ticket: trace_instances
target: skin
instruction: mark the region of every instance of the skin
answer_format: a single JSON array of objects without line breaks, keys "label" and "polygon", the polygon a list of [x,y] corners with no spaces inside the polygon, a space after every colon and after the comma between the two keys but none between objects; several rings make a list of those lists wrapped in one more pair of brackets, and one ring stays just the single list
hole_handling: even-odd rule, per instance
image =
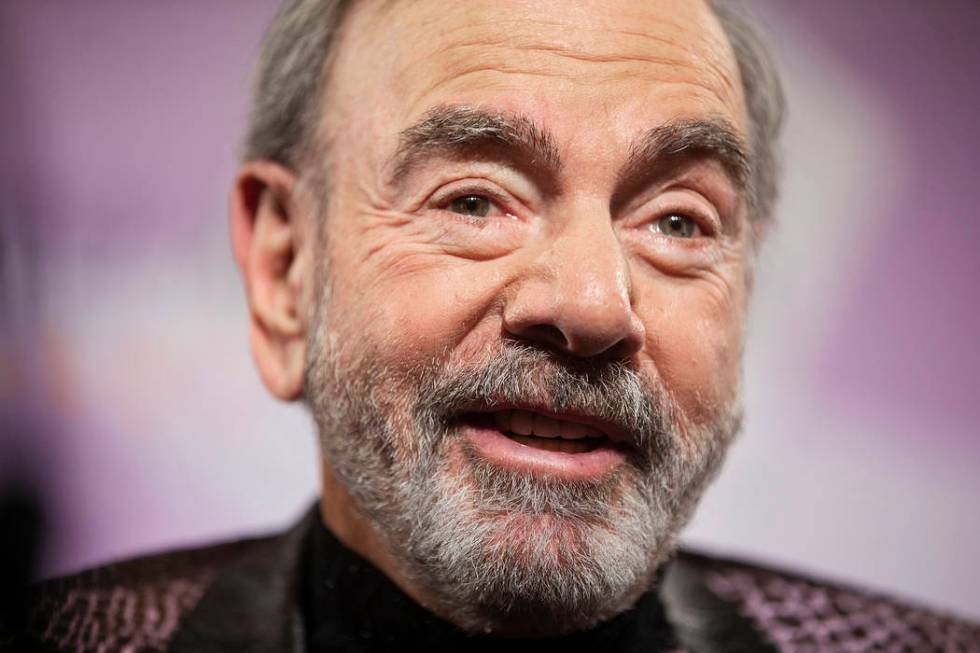
[{"label": "skin", "polygon": [[[419,1],[408,3],[360,3],[345,20],[338,55],[331,72],[322,127],[329,149],[330,194],[321,238],[312,200],[298,185],[295,173],[269,161],[244,163],[232,194],[232,242],[249,298],[252,353],[265,385],[278,398],[291,401],[302,397],[304,356],[311,328],[329,328],[347,343],[350,357],[370,353],[395,369],[435,359],[475,360],[502,339],[515,339],[580,357],[623,357],[667,388],[676,407],[693,425],[708,421],[736,394],[751,247],[743,195],[718,161],[697,158],[625,189],[619,179],[633,143],[650,129],[677,120],[722,119],[745,138],[746,118],[734,56],[709,7],[691,0],[613,3],[513,2],[503,11],[499,1],[456,3]],[[564,165],[551,179],[485,156],[428,159],[396,183],[391,159],[401,133],[435,107],[449,105],[476,107],[526,117],[551,133]],[[414,599],[428,606],[426,595],[410,584],[324,459],[322,513],[325,523],[345,544],[373,562]],[[331,287],[327,325],[311,324],[317,261],[328,259]],[[674,212],[694,218],[699,227],[690,239],[660,233],[650,227]],[[494,198],[488,215],[477,219],[454,212],[452,199],[475,194]]]}]

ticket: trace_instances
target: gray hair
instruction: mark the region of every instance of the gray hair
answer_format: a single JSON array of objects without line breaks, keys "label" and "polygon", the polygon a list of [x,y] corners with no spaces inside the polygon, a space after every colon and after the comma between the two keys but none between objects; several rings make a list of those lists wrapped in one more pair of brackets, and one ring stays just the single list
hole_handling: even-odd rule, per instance
[{"label": "gray hair", "polygon": [[732,5],[712,1],[711,5],[734,51],[739,70],[750,126],[750,143],[752,160],[751,193],[753,200],[751,217],[764,220],[771,218],[778,193],[779,163],[779,138],[786,114],[785,97],[781,81],[771,53],[756,28],[742,12],[736,11]]},{"label": "gray hair", "polygon": [[[341,24],[352,0],[286,0],[277,13],[265,36],[257,67],[244,152],[244,160],[271,160],[295,171],[310,182],[321,197],[327,192],[324,163],[317,160],[324,150],[318,128],[324,102],[326,82]],[[750,214],[753,219],[767,220],[771,217],[777,193],[778,169],[778,140],[785,114],[785,102],[781,83],[769,51],[753,25],[742,14],[731,7],[712,0],[711,4],[732,46],[739,68],[750,125],[751,172],[750,183]]]}]

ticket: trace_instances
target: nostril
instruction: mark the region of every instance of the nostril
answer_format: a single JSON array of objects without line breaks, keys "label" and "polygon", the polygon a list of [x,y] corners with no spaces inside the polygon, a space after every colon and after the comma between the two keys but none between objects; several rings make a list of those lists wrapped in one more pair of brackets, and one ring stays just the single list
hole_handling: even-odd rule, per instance
[{"label": "nostril", "polygon": [[561,330],[554,325],[546,324],[536,324],[530,326],[525,330],[524,337],[541,342],[563,349],[567,349],[569,345],[568,340]]},{"label": "nostril", "polygon": [[633,355],[637,349],[633,342],[626,338],[624,338],[603,353],[611,358],[620,359],[626,359]]}]

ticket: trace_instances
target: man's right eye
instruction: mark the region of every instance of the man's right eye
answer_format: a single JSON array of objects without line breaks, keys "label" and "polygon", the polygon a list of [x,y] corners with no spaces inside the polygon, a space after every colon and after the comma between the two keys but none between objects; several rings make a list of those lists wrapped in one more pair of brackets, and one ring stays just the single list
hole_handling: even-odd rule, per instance
[{"label": "man's right eye", "polygon": [[490,212],[492,208],[492,202],[486,197],[480,195],[468,194],[456,198],[451,201],[448,207],[450,211],[463,215],[474,217],[486,217]]}]

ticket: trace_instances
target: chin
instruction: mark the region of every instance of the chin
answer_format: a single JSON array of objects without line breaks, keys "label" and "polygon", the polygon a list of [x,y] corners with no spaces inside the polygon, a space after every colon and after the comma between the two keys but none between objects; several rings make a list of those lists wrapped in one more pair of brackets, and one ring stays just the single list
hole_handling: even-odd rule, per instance
[{"label": "chin", "polygon": [[[586,550],[581,540],[592,539],[597,543],[603,539],[592,534],[574,533],[579,528],[554,520],[542,525],[539,519],[527,529],[527,535],[511,536],[508,542],[486,547],[480,570],[471,568],[451,585],[442,585],[456,590],[444,594],[443,605],[448,607],[447,617],[465,630],[514,637],[552,636],[587,629],[630,608],[642,594],[651,588],[657,568],[669,553],[668,546],[649,557],[621,550]],[[514,529],[516,520],[506,520],[500,528]],[[567,547],[561,554],[556,549]]]},{"label": "chin", "polygon": [[529,637],[555,635],[586,629],[631,607],[653,583],[656,570],[672,551],[674,526],[670,518],[664,519],[625,473],[596,485],[553,482],[531,475],[515,474],[484,463],[472,465],[470,474],[435,474],[435,491],[424,493],[430,499],[413,514],[424,516],[402,542],[406,565],[415,581],[425,588],[435,611],[464,630],[476,633]]}]

